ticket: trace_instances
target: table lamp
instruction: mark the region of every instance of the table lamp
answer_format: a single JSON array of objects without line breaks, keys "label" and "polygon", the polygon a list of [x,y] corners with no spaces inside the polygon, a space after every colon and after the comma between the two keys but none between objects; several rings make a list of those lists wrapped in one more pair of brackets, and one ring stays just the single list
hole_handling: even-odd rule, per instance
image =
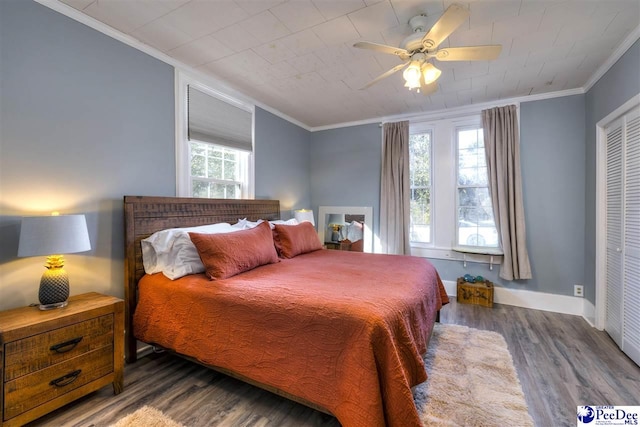
[{"label": "table lamp", "polygon": [[301,209],[299,210],[295,210],[294,213],[294,218],[299,222],[297,223],[307,222],[311,222],[311,224],[315,226],[314,215],[313,211],[311,210],[305,209]]},{"label": "table lamp", "polygon": [[55,213],[50,216],[31,216],[22,218],[18,252],[19,257],[47,255],[46,270],[41,278],[39,292],[40,310],[46,310],[65,307],[69,296],[69,282],[67,273],[64,269],[64,259],[62,254],[74,253],[87,251],[91,249],[86,222],[85,215],[59,215]]}]

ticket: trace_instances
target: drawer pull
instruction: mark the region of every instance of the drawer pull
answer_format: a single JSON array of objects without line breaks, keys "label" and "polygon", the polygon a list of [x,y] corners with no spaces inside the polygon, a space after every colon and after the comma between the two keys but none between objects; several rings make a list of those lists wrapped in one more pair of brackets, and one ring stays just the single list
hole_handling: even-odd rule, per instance
[{"label": "drawer pull", "polygon": [[79,343],[82,341],[83,337],[78,337],[68,341],[54,345],[50,346],[50,350],[59,353],[64,353],[73,350],[77,345]]},{"label": "drawer pull", "polygon": [[53,386],[59,387],[63,387],[70,384],[76,380],[79,376],[81,372],[81,370],[79,369],[74,371],[59,378],[52,380],[49,384]]}]

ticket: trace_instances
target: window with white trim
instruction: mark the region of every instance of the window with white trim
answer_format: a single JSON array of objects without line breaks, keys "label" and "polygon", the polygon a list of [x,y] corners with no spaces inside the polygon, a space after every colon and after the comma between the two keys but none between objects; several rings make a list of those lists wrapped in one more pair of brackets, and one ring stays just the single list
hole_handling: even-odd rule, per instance
[{"label": "window with white trim", "polygon": [[498,238],[493,216],[492,205],[488,185],[488,178],[482,127],[478,126],[464,126],[456,128],[457,166],[457,225],[456,229],[457,245],[478,248],[499,248]]},{"label": "window with white trim", "polygon": [[177,127],[178,131],[176,150],[177,196],[209,198],[227,198],[231,199],[252,198],[254,194],[253,183],[253,107],[236,101],[193,80],[178,72],[177,109]]},{"label": "window with white trim", "polygon": [[412,254],[444,259],[457,257],[451,250],[464,248],[473,250],[494,249],[499,247],[496,229],[493,220],[491,200],[489,194],[482,125],[479,114],[470,116],[426,121],[412,121],[410,125],[410,146],[411,222],[410,231]]}]

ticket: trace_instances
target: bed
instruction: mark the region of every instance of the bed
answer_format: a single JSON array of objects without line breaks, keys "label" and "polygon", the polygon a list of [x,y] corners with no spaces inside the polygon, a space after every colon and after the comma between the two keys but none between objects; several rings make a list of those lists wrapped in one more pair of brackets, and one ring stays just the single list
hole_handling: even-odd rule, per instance
[{"label": "bed", "polygon": [[223,222],[236,222],[239,218],[273,220],[280,218],[279,202],[271,200],[221,200],[125,196],[126,357],[128,362],[136,361],[137,340],[157,345],[202,364],[334,416],[345,426],[421,426],[413,401],[411,388],[427,379],[421,355],[425,352],[440,308],[449,301],[435,269],[424,259],[321,249],[262,266],[222,280],[211,281],[205,274],[193,274],[171,281],[162,274],[144,274],[140,241],[158,230]]}]

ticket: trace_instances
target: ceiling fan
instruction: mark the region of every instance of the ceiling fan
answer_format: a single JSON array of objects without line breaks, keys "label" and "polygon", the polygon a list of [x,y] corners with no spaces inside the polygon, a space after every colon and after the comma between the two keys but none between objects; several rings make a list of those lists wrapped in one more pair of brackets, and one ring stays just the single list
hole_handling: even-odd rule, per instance
[{"label": "ceiling fan", "polygon": [[468,10],[457,4],[452,4],[428,31],[426,27],[429,21],[425,15],[417,15],[408,22],[414,32],[402,42],[400,48],[366,41],[354,43],[354,47],[373,50],[383,53],[395,55],[405,62],[387,71],[379,76],[361,89],[365,89],[406,67],[403,73],[405,85],[410,90],[415,89],[425,95],[429,95],[438,89],[435,83],[442,72],[430,62],[431,58],[441,61],[483,61],[497,59],[502,49],[502,45],[493,45],[441,48],[437,47],[466,20],[470,14]]}]

